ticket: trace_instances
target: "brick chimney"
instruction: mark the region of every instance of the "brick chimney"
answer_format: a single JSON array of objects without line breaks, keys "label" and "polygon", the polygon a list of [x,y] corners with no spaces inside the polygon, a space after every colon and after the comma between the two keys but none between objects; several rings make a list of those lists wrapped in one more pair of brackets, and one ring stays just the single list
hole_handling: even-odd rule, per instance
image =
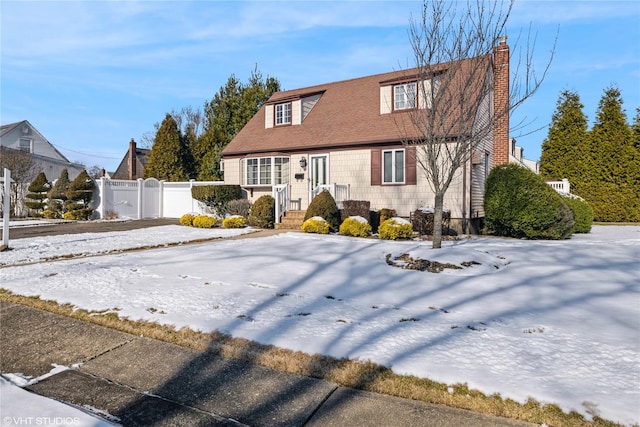
[{"label": "brick chimney", "polygon": [[509,47],[506,42],[507,36],[499,37],[499,44],[493,48],[494,92],[494,109],[495,125],[493,135],[493,166],[509,163],[510,138],[509,137],[509,85],[510,81],[509,60]]},{"label": "brick chimney", "polygon": [[136,173],[137,175],[136,166],[136,143],[133,138],[132,138],[130,142],[129,149],[129,156],[128,160],[129,166],[128,164],[129,174],[129,180],[133,180],[136,179]]}]

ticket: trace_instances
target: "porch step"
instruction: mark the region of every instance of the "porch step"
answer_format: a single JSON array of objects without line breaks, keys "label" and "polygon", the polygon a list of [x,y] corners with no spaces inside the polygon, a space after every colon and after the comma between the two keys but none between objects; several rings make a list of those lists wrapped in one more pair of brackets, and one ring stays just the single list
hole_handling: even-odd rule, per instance
[{"label": "porch step", "polygon": [[303,222],[306,211],[300,210],[289,210],[285,212],[285,213],[280,222],[275,224],[275,229],[285,229],[300,230]]}]

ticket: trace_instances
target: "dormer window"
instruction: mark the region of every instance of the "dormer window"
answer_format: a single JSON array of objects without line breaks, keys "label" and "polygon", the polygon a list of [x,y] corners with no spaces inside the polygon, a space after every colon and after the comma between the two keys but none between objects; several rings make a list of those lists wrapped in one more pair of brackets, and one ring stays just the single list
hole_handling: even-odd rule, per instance
[{"label": "dormer window", "polygon": [[408,83],[398,84],[393,86],[394,94],[394,110],[400,110],[411,109],[416,108],[417,103],[417,99],[416,82],[410,82]]},{"label": "dormer window", "polygon": [[291,106],[292,106],[291,102],[287,102],[289,103],[276,104],[275,109],[275,122],[276,126],[281,125],[291,125]]}]

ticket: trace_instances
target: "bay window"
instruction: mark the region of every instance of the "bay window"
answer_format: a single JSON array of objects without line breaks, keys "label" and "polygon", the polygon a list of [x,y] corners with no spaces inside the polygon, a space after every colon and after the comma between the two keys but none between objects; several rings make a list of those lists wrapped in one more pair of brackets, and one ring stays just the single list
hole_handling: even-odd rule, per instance
[{"label": "bay window", "polygon": [[290,172],[289,165],[290,157],[273,157],[265,157],[244,159],[243,162],[244,167],[243,176],[244,185],[249,186],[264,186],[277,185],[289,183]]}]

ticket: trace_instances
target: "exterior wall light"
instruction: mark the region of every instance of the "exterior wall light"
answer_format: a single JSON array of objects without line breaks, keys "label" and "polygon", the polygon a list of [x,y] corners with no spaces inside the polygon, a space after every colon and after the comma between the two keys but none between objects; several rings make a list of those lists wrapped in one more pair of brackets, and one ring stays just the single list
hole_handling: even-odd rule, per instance
[{"label": "exterior wall light", "polygon": [[299,163],[301,168],[304,169],[306,168],[307,164],[306,158],[304,157],[301,158]]}]

